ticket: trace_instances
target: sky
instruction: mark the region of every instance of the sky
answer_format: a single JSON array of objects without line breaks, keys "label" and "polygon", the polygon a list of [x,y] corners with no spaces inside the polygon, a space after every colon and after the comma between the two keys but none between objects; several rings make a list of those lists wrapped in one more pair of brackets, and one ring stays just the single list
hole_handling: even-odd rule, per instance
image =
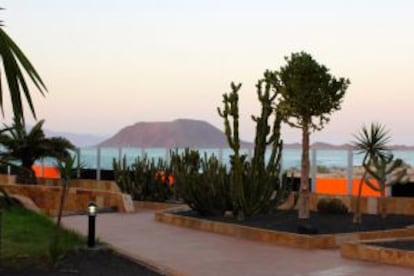
[{"label": "sky", "polygon": [[[311,141],[322,141],[338,144],[350,142],[363,125],[378,122],[385,125],[390,131],[393,143],[414,145],[414,130],[410,111],[414,102],[414,1],[350,0],[294,0],[290,1],[266,0],[245,1],[241,0],[155,0],[151,1],[131,0],[114,1],[100,0],[76,0],[66,1],[44,0],[1,0],[0,18],[4,21],[6,31],[29,58],[47,85],[48,93],[44,98],[33,88],[32,93],[38,119],[46,119],[45,127],[52,130],[110,136],[126,126],[143,121],[169,121],[179,118],[191,118],[206,121],[223,130],[223,123],[216,110],[222,103],[222,94],[230,91],[230,82],[242,83],[240,94],[240,134],[243,140],[253,141],[254,125],[250,116],[259,112],[255,84],[266,69],[277,70],[286,64],[284,58],[294,52],[306,51],[320,63],[326,66],[335,77],[349,78],[351,82],[343,101],[341,110],[332,114],[330,123],[321,131],[312,134]],[[284,141],[289,143],[302,141],[300,130],[285,126],[282,133]],[[6,104],[4,123],[11,120],[11,107]],[[28,111],[28,122],[35,122]]]}]

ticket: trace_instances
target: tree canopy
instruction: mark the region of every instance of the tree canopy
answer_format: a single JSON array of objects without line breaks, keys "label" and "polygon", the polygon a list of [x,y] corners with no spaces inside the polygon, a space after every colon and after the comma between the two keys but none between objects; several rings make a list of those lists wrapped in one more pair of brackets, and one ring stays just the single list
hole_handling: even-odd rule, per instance
[{"label": "tree canopy", "polygon": [[308,124],[310,129],[319,130],[329,121],[329,115],[334,111],[339,110],[347,88],[350,83],[348,79],[342,78],[338,79],[331,75],[326,67],[318,63],[311,55],[304,52],[294,53],[289,57],[285,57],[287,65],[280,68],[279,75],[279,79],[281,88],[282,100],[280,107],[282,109],[286,123],[293,127],[302,128],[304,124]]}]

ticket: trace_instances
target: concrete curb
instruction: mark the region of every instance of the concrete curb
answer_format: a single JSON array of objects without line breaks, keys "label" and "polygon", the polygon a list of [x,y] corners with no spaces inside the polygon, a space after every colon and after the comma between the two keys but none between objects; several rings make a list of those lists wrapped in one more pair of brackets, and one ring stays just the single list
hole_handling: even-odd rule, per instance
[{"label": "concrete curb", "polygon": [[[344,243],[341,247],[340,253],[343,258],[373,262],[378,263],[388,264],[406,267],[414,268],[414,251],[382,247],[382,246],[371,244],[366,244],[366,242],[383,242],[401,240],[405,239],[379,239],[377,240],[367,240],[348,242]],[[406,238],[411,240],[414,238]]]},{"label": "concrete curb", "polygon": [[218,222],[205,219],[190,217],[177,214],[175,213],[189,209],[185,208],[168,209],[155,212],[155,220],[161,222],[187,228],[242,238],[249,240],[258,241],[298,248],[309,249],[330,249],[339,248],[345,242],[349,241],[388,238],[409,237],[414,235],[414,228],[405,228],[377,231],[355,232],[351,233],[333,234],[308,235],[256,228],[247,226],[222,222]]}]

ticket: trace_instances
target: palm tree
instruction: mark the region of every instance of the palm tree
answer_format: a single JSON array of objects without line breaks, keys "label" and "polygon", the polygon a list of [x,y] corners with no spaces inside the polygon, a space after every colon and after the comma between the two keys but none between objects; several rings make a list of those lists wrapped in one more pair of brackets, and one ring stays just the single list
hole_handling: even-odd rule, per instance
[{"label": "palm tree", "polygon": [[[388,160],[391,154],[389,149],[387,145],[391,138],[388,130],[386,130],[384,126],[378,123],[371,123],[370,127],[363,126],[359,134],[354,136],[356,140],[352,143],[354,148],[358,154],[363,154],[362,166],[365,168],[371,165],[372,161],[377,159]],[[354,223],[361,223],[360,203],[360,199],[362,191],[362,186],[369,172],[365,169],[362,177],[359,183],[357,200],[356,207],[353,220]]]},{"label": "palm tree", "polygon": [[0,154],[0,158],[7,162],[12,161],[20,161],[20,168],[17,173],[16,182],[23,184],[36,184],[36,179],[35,174],[32,168],[36,160],[45,157],[51,157],[60,160],[65,160],[70,154],[69,150],[74,149],[74,145],[66,139],[61,137],[56,137],[46,138],[42,127],[44,123],[44,119],[35,124],[28,133],[24,124],[21,120],[15,118],[13,126],[6,126],[6,128],[0,132],[0,144],[5,147],[5,151]]},{"label": "palm tree", "polygon": [[0,64],[0,108],[4,117],[3,98],[3,73],[6,79],[11,101],[14,117],[24,121],[23,102],[22,98],[26,98],[28,104],[34,118],[36,118],[36,116],[30,93],[29,88],[25,79],[25,75],[29,77],[42,95],[48,90],[32,64],[16,44],[3,29],[3,23],[0,19],[0,58],[2,62],[2,67]]}]

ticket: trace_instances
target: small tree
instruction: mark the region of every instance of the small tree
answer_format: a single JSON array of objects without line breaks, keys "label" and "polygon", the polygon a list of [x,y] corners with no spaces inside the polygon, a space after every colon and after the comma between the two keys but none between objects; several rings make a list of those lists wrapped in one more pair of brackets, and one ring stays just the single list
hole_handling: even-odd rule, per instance
[{"label": "small tree", "polygon": [[338,79],[331,75],[326,67],[318,63],[308,54],[304,52],[290,54],[291,56],[285,58],[287,65],[280,68],[278,75],[279,81],[278,83],[282,98],[280,106],[284,116],[284,121],[291,126],[302,129],[301,182],[299,200],[299,218],[309,218],[309,172],[310,168],[309,153],[310,144],[309,139],[311,131],[321,130],[325,124],[329,122],[329,115],[333,112],[340,109],[340,105],[347,89],[350,83],[348,79],[342,78]]},{"label": "small tree", "polygon": [[18,161],[21,163],[16,178],[16,182],[22,184],[36,184],[36,178],[32,167],[36,161],[43,157],[50,157],[62,160],[70,156],[69,149],[74,149],[74,145],[66,139],[61,137],[56,137],[46,138],[42,128],[44,120],[42,120],[35,124],[30,131],[27,131],[23,121],[19,119],[15,118],[13,126],[6,126],[5,130],[0,132],[0,144],[5,147],[5,151],[0,154],[3,161]]},{"label": "small tree", "polygon": [[[387,159],[390,154],[389,149],[387,145],[390,140],[389,131],[385,129],[385,127],[378,123],[371,123],[370,127],[363,126],[359,134],[354,136],[356,141],[352,142],[353,147],[359,154],[363,154],[362,165],[365,168],[371,165],[373,159]],[[356,205],[354,213],[353,222],[358,224],[361,223],[360,201],[362,192],[362,188],[364,181],[367,177],[368,171],[365,169],[359,183]]]}]

